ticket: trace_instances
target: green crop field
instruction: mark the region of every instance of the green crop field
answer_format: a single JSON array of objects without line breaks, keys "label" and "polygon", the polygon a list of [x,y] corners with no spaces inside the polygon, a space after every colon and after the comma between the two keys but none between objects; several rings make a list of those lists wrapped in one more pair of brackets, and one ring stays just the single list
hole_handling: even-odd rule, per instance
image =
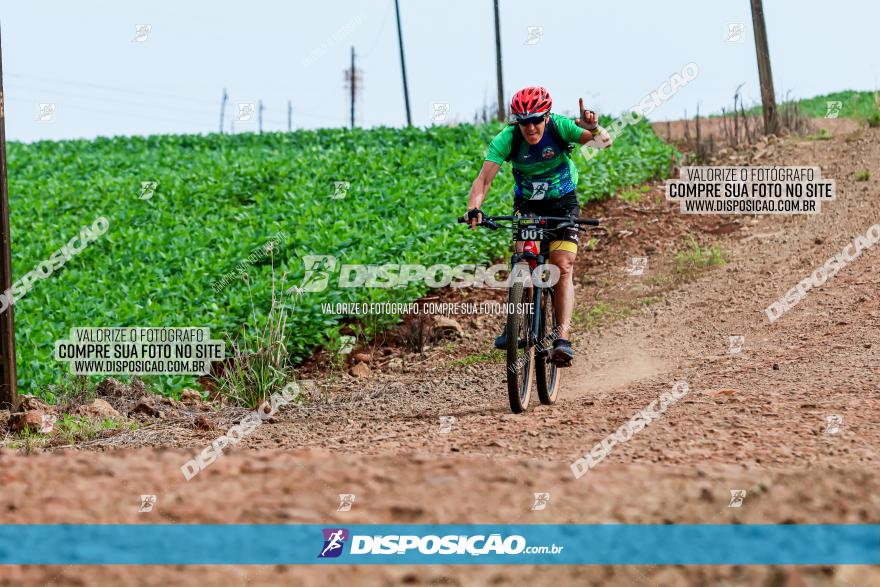
[{"label": "green crop field", "polygon": [[[795,99],[791,101],[799,106],[804,115],[816,118],[824,118],[829,112],[829,102],[840,102],[840,107],[836,117],[843,118],[850,118],[862,121],[867,121],[875,126],[880,125],[880,92],[846,90],[825,95],[801,99]],[[762,114],[762,108],[759,104],[746,110],[747,114],[758,115]],[[718,113],[711,116],[720,116]]]},{"label": "green crop field", "polygon": [[812,117],[825,117],[828,110],[828,102],[841,101],[841,108],[838,116],[842,118],[852,118],[858,120],[870,120],[880,112],[880,96],[877,92],[857,91],[847,90],[797,101],[805,114]]},{"label": "green crop field", "polygon": [[[468,190],[481,165],[488,142],[501,127],[496,125],[356,130],[340,129],[259,134],[128,137],[9,144],[10,213],[14,280],[31,271],[102,215],[109,220],[109,229],[49,277],[35,281],[31,290],[15,302],[19,383],[22,391],[50,397],[47,386],[58,381],[68,366],[53,359],[53,345],[74,327],[117,326],[210,326],[213,339],[232,334],[253,315],[263,317],[270,307],[273,262],[277,278],[285,273],[288,286],[303,281],[303,254],[335,255],[341,263],[446,263],[484,263],[508,250],[507,232],[468,231],[453,221],[465,210]],[[588,162],[576,157],[582,172],[579,189],[584,200],[598,198],[668,172],[672,150],[643,123],[625,130],[611,149]],[[339,316],[321,314],[321,302],[411,301],[428,291],[425,285],[397,289],[336,289],[307,293],[294,303],[287,331],[290,355],[298,361],[337,336]],[[212,285],[278,234],[283,235],[270,255],[247,267],[247,283],[238,277],[217,292]],[[512,179],[505,165],[483,209],[496,214],[509,213]],[[188,380],[167,377],[149,380],[169,394]],[[158,182],[151,197],[142,199],[141,182]],[[338,181],[350,182],[344,198],[332,198]]]}]

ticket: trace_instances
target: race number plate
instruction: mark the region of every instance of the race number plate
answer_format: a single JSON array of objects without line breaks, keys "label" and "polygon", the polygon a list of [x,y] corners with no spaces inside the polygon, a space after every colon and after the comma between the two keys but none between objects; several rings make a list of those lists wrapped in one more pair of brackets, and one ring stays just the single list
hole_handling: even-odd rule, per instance
[{"label": "race number plate", "polygon": [[516,233],[518,241],[537,241],[544,240],[544,227],[533,222],[522,221],[518,224]]}]

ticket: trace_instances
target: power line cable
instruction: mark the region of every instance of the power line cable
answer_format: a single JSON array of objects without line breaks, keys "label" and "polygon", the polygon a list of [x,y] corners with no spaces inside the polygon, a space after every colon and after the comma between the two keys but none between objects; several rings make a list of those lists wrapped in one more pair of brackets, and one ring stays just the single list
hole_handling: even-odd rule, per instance
[{"label": "power line cable", "polygon": [[14,91],[35,92],[44,92],[44,98],[46,94],[55,94],[88,99],[105,102],[113,102],[151,108],[190,113],[205,114],[205,110],[175,106],[167,106],[151,102],[141,102],[106,96],[99,96],[64,90],[58,90],[36,87],[28,87],[20,86],[18,81],[9,85],[8,90]]},{"label": "power line cable", "polygon": [[[39,98],[45,100],[50,98],[47,94],[53,94],[64,95],[76,98],[80,98],[102,103],[109,102],[137,106],[143,108],[151,108],[181,113],[191,113],[203,116],[214,115],[206,111],[190,108],[127,100],[119,98],[59,90],[20,86],[18,82],[10,88],[15,92],[45,92]],[[298,114],[308,118],[315,118],[343,122],[343,117],[318,114],[310,111],[299,110]],[[275,124],[284,125],[286,121],[279,118],[264,117],[265,121]],[[264,111],[274,111],[274,108],[265,108]],[[86,107],[77,106],[81,109]]]},{"label": "power line cable", "polygon": [[376,39],[370,49],[366,53],[362,54],[359,53],[359,57],[362,59],[369,57],[375,49],[380,41],[389,17],[393,6],[393,0],[391,0],[388,5],[387,9],[378,33]]},{"label": "power line cable", "polygon": [[[112,115],[134,117],[144,119],[149,119],[180,124],[194,125],[204,127],[216,128],[215,124],[202,123],[191,120],[183,120],[164,117],[153,116],[144,114],[123,112],[86,107],[73,104],[55,103],[56,105],[65,109],[69,109],[80,110]],[[5,98],[10,101],[25,102],[29,103],[33,105],[34,101],[21,98],[10,98]]]},{"label": "power line cable", "polygon": [[215,100],[187,97],[163,93],[140,89],[123,88],[118,86],[108,86],[106,85],[72,81],[40,76],[35,76],[20,74],[5,74],[11,78],[20,78],[61,84],[94,88],[125,93],[130,93],[140,95],[151,95],[168,99],[197,102],[208,104],[216,104]]}]

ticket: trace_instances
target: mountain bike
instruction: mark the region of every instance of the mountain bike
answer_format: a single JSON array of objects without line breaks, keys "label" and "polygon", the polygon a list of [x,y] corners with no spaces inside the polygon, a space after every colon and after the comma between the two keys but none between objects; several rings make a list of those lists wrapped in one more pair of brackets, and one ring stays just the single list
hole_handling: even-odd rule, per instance
[{"label": "mountain bike", "polygon": [[[547,405],[554,404],[558,396],[560,380],[559,368],[567,365],[559,365],[550,361],[552,342],[558,337],[559,327],[553,305],[554,291],[553,284],[546,274],[553,267],[544,264],[549,258],[548,246],[553,234],[572,227],[583,230],[582,226],[598,226],[600,220],[573,216],[559,217],[526,215],[520,216],[484,216],[478,225],[493,230],[511,228],[513,241],[522,244],[522,251],[512,253],[510,264],[506,331],[507,335],[506,362],[507,366],[506,376],[510,406],[513,413],[521,413],[527,410],[530,403],[532,384],[535,380],[540,403]],[[469,223],[466,217],[458,218],[458,223]],[[510,226],[502,226],[498,222],[509,222]]]}]

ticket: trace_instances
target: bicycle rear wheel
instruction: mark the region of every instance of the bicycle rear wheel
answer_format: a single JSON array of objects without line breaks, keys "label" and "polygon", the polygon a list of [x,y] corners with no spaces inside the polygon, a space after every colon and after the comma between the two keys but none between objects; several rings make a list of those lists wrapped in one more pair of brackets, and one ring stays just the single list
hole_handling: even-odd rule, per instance
[{"label": "bicycle rear wheel", "polygon": [[508,392],[511,409],[514,413],[521,413],[527,410],[530,401],[533,376],[534,354],[534,346],[531,339],[532,314],[526,310],[526,304],[530,304],[532,299],[532,291],[530,286],[526,288],[520,279],[512,285],[509,290],[508,307],[511,311],[507,315],[507,380]]},{"label": "bicycle rear wheel", "polygon": [[553,340],[558,337],[558,327],[553,302],[553,289],[548,287],[542,291],[540,308],[536,309],[540,314],[539,338],[537,342],[537,349],[535,359],[535,370],[538,396],[541,403],[547,405],[553,405],[557,400],[560,384],[560,371],[554,363],[546,361],[552,351]]}]

